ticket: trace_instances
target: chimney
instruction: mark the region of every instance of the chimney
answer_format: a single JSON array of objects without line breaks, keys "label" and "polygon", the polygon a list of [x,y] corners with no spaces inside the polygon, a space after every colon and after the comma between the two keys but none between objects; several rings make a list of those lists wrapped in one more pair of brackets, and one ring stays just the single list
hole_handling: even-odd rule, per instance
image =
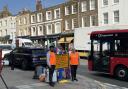
[{"label": "chimney", "polygon": [[41,0],[36,0],[36,11],[41,11],[42,9],[42,4]]}]

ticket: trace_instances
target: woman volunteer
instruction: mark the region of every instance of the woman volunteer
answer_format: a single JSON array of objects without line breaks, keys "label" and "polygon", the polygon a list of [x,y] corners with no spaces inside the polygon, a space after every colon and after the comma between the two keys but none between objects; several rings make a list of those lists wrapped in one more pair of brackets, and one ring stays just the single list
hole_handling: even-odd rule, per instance
[{"label": "woman volunteer", "polygon": [[75,49],[72,49],[72,52],[70,54],[70,63],[71,71],[72,81],[76,80],[77,82],[78,80],[76,77],[77,68],[79,64],[79,56],[78,52],[75,51]]}]

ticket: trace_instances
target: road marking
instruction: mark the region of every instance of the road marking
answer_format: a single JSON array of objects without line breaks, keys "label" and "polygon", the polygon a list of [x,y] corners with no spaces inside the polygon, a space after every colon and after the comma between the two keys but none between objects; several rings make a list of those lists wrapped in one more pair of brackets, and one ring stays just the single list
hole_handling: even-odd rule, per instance
[{"label": "road marking", "polygon": [[95,82],[102,87],[100,88],[102,89],[106,89],[106,86],[102,83],[96,80],[93,81]]},{"label": "road marking", "polygon": [[41,87],[49,85],[45,83],[33,83],[35,84],[26,85],[22,85],[16,86],[16,88],[21,89],[36,89],[33,87]]},{"label": "road marking", "polygon": [[115,89],[128,89],[128,88],[124,87],[122,87],[115,85],[107,83],[103,83],[99,81],[95,80],[94,81],[99,84],[102,88],[103,89],[107,89],[107,87],[113,87],[114,88],[115,86]]},{"label": "road marking", "polygon": [[107,83],[105,83],[103,84],[110,86],[117,87],[119,86]]},{"label": "road marking", "polygon": [[31,86],[35,86],[38,87],[43,86],[47,86],[49,84],[43,83],[34,83],[36,84],[31,84]]}]

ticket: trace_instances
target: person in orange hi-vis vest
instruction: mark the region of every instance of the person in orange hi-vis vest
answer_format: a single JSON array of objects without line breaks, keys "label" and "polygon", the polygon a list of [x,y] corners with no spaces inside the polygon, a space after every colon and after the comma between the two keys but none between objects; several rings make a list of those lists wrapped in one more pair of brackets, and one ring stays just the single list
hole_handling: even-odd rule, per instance
[{"label": "person in orange hi-vis vest", "polygon": [[50,46],[50,51],[48,51],[47,56],[47,63],[49,70],[49,84],[50,86],[54,86],[55,85],[52,80],[53,75],[56,65],[56,56],[54,52],[54,46]]},{"label": "person in orange hi-vis vest", "polygon": [[76,80],[77,81],[79,80],[76,78],[77,68],[79,64],[79,56],[78,51],[77,53],[75,49],[72,49],[72,52],[70,54],[70,63],[71,73],[72,81]]}]

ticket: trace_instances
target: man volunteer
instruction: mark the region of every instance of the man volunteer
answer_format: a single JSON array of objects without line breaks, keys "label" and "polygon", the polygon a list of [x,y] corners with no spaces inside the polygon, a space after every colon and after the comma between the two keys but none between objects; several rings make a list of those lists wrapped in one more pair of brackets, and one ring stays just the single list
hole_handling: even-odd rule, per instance
[{"label": "man volunteer", "polygon": [[53,75],[56,65],[56,57],[54,51],[54,46],[50,46],[50,50],[47,54],[47,64],[49,68],[49,84],[50,86],[54,86],[54,84],[52,80],[53,78],[52,79]]},{"label": "man volunteer", "polygon": [[75,51],[75,49],[72,49],[72,52],[70,54],[70,63],[71,71],[72,81],[76,80],[77,81],[78,81],[76,77],[77,68],[79,64],[79,56],[78,52]]}]

